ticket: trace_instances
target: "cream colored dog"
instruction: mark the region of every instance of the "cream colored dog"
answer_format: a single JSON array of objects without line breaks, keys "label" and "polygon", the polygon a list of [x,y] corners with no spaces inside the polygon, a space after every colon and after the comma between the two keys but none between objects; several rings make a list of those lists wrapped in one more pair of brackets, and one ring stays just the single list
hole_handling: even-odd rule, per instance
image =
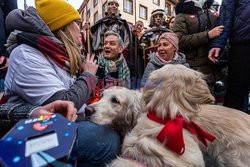
[{"label": "cream colored dog", "polygon": [[[134,101],[128,100],[132,94],[125,88],[122,97],[130,108],[137,108],[136,114],[144,110],[154,109],[159,117],[163,118],[167,115],[173,118],[177,115],[181,115],[186,121],[191,120],[200,126],[200,127],[216,137],[216,139],[213,143],[208,142],[208,147],[206,148],[191,134],[187,130],[183,129],[185,146],[185,151],[183,155],[179,155],[170,150],[166,149],[163,144],[157,141],[156,137],[164,126],[151,120],[144,114],[141,115],[135,128],[125,137],[122,149],[122,158],[114,160],[111,166],[116,167],[121,166],[126,167],[128,163],[125,163],[127,158],[136,160],[148,166],[158,167],[173,166],[204,166],[203,158],[197,143],[199,143],[201,149],[209,154],[213,159],[215,166],[224,167],[250,167],[250,116],[240,111],[220,106],[208,105],[215,100],[210,93],[208,88],[200,73],[180,65],[167,65],[162,68],[153,72],[150,77],[144,92],[142,98],[146,105],[141,105],[139,100]],[[108,108],[113,110],[111,103],[104,103],[102,108]],[[121,94],[115,90],[112,92],[114,96]],[[124,104],[121,111],[126,113],[127,110]],[[117,116],[121,114],[118,110],[118,105],[116,108]],[[98,108],[95,113],[99,113]],[[106,98],[105,93],[103,98]],[[111,121],[115,119],[114,116]],[[135,95],[139,95],[137,92]]]},{"label": "cream colored dog", "polygon": [[[205,81],[201,78],[201,74],[185,67],[180,65],[167,65],[160,69],[153,72],[150,76],[143,94],[142,98],[146,105],[146,111],[155,111],[155,112],[159,119],[163,120],[168,117],[170,120],[174,120],[180,115],[186,122],[190,122],[196,117],[200,111],[200,105],[211,103],[214,99],[210,93]],[[165,142],[170,142],[171,138],[167,138],[163,143],[158,141],[157,137],[165,126],[165,125],[154,121],[148,117],[148,113],[142,115],[138,120],[137,124],[129,134],[125,137],[122,149],[122,155],[125,157],[130,157],[148,165],[148,166],[161,167],[169,166],[182,167],[200,167],[205,166],[202,153],[199,146],[199,143],[195,136],[187,130],[183,128],[183,136],[185,145],[185,149],[182,155],[178,154],[174,151],[165,146]]]},{"label": "cream colored dog", "polygon": [[143,109],[142,107],[143,103],[141,101],[141,95],[142,94],[137,91],[130,90],[126,88],[122,87],[119,87],[115,86],[117,87],[112,87],[103,91],[103,96],[100,101],[97,102],[90,105],[90,107],[93,107],[96,112],[95,112],[90,116],[90,120],[98,124],[107,125],[111,126],[113,128],[121,133],[123,137],[127,134],[127,132],[131,130],[135,125],[139,116]]},{"label": "cream colored dog", "polygon": [[[172,119],[178,114],[182,115],[183,118],[191,120],[199,125],[200,127],[216,137],[214,142],[208,143],[208,147],[206,148],[198,141],[201,149],[207,152],[213,159],[215,163],[215,166],[224,167],[250,167],[250,116],[240,111],[217,105],[209,105],[214,99],[210,93],[208,88],[205,82],[202,78],[202,74],[193,70],[187,68],[181,65],[167,65],[151,74],[150,79],[160,78],[159,82],[154,82],[153,84],[147,86],[142,98],[146,104],[146,109],[155,109],[158,115],[163,118],[168,114]],[[142,130],[140,135],[141,127],[146,127],[145,119],[143,119],[141,125],[139,120],[137,125],[132,132],[135,135],[139,136],[146,133]],[[123,146],[124,150],[122,151],[129,149],[125,143]],[[195,158],[195,156],[191,155],[190,159]],[[185,141],[187,147],[189,143]],[[152,122],[149,119],[148,122]],[[128,139],[124,140],[128,142]]]}]

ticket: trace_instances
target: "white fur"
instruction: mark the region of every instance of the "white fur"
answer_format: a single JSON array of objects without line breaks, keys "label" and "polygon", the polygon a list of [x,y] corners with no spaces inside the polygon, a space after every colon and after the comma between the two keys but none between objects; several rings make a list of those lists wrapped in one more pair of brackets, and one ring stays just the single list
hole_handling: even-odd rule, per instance
[{"label": "white fur", "polygon": [[[94,104],[98,113],[102,115],[104,108],[109,111],[119,113],[114,116],[109,118],[109,125],[119,115],[124,115],[127,111],[131,112],[131,108],[135,108],[136,118],[142,113],[131,133],[126,134],[122,148],[122,156],[126,157],[130,157],[148,165],[150,167],[181,166],[181,167],[190,166],[204,166],[204,162],[200,150],[206,152],[213,158],[214,166],[223,167],[250,167],[250,116],[240,111],[225,107],[216,105],[209,105],[214,99],[210,93],[201,73],[195,71],[179,65],[167,65],[162,68],[153,72],[149,79],[160,78],[157,82],[146,87],[141,100],[140,93],[131,93],[131,91],[126,89],[120,90],[114,90],[110,93],[104,94],[102,102]],[[178,114],[182,115],[187,120],[191,120],[198,124],[202,128],[216,137],[215,141],[210,143],[206,149],[197,139],[184,129],[184,137],[186,148],[184,155],[180,156],[167,149],[154,138],[164,126],[150,120],[145,116],[144,111],[150,108],[156,109],[158,116],[163,118],[168,114],[173,118]],[[120,96],[124,101],[116,106],[109,101],[111,95]],[[126,164],[123,158],[118,158],[110,164],[113,167],[119,167]],[[95,123],[105,123],[100,120],[95,119]],[[132,167],[138,167],[138,164],[134,165]],[[197,143],[199,143],[200,149],[198,148]],[[128,100],[131,98],[136,100]],[[105,116],[99,116],[100,118]]]},{"label": "white fur", "polygon": [[123,133],[124,135],[135,126],[136,123],[140,113],[142,112],[142,102],[140,102],[141,98],[141,93],[122,87],[112,87],[103,91],[103,96],[100,101],[90,105],[92,108],[93,106],[96,111],[90,118],[91,121],[96,123],[99,124],[105,125],[109,125],[113,128]]}]

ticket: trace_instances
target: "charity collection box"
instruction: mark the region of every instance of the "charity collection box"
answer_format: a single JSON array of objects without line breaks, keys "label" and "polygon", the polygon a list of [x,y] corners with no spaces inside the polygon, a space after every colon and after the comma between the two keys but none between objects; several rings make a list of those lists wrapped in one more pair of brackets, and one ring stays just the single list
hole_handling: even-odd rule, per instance
[{"label": "charity collection box", "polygon": [[69,157],[71,152],[76,138],[77,124],[69,121],[60,114],[53,114],[51,115],[41,116],[38,118],[32,118],[19,121],[0,141],[0,166],[9,167],[14,167],[16,166],[25,167],[56,166],[71,166],[68,162]]}]

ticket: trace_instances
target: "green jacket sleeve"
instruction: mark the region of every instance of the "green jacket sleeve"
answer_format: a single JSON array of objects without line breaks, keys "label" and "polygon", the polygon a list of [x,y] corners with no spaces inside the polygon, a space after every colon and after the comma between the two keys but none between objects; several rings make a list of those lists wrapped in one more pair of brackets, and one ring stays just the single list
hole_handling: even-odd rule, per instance
[{"label": "green jacket sleeve", "polygon": [[176,20],[175,18],[175,23],[173,31],[176,33],[179,39],[179,46],[181,50],[185,50],[187,49],[189,50],[193,48],[197,48],[198,47],[205,44],[208,44],[209,40],[208,35],[208,31],[206,31],[190,34],[188,30],[193,27],[190,26],[192,25],[188,25],[187,18],[182,15],[177,15]]}]

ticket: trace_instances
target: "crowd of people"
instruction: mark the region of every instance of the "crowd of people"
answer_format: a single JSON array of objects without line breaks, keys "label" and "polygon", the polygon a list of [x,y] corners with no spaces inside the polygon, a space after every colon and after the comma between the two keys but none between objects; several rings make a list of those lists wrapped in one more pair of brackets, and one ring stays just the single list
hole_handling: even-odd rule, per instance
[{"label": "crowd of people", "polygon": [[[228,67],[222,67],[228,69],[227,88],[224,105],[233,108],[248,112],[248,99],[250,84],[250,56],[246,56],[250,51],[250,28],[249,19],[250,3],[246,1],[223,0],[219,14],[213,8],[213,0],[202,1],[192,0],[178,0],[175,9],[175,16],[167,17],[163,9],[155,9],[151,14],[149,28],[144,30],[144,25],[142,21],[138,21],[132,26],[119,14],[119,2],[115,0],[107,0],[108,9],[105,16],[90,27],[88,23],[82,28],[80,13],[64,0],[35,0],[35,7],[30,7],[26,10],[17,9],[16,0],[1,0],[0,19],[1,23],[0,32],[0,68],[1,72],[0,89],[2,95],[0,110],[0,126],[5,128],[2,135],[20,119],[51,113],[60,113],[73,122],[77,120],[76,112],[93,101],[90,100],[101,94],[99,92],[111,86],[122,86],[131,89],[138,89],[143,90],[151,72],[162,67],[167,64],[181,64],[205,74],[207,83],[212,93],[214,93],[215,82],[225,76],[224,72],[217,64],[219,55],[228,43],[230,45],[228,61]],[[77,141],[82,141],[75,143],[72,155],[78,159],[79,165],[90,166],[102,166],[114,158],[119,153],[121,140],[117,132],[104,126],[97,125],[87,121],[79,121]],[[87,33],[82,33],[85,29]],[[90,134],[89,131],[96,132]],[[66,112],[61,113],[62,109]]]}]

